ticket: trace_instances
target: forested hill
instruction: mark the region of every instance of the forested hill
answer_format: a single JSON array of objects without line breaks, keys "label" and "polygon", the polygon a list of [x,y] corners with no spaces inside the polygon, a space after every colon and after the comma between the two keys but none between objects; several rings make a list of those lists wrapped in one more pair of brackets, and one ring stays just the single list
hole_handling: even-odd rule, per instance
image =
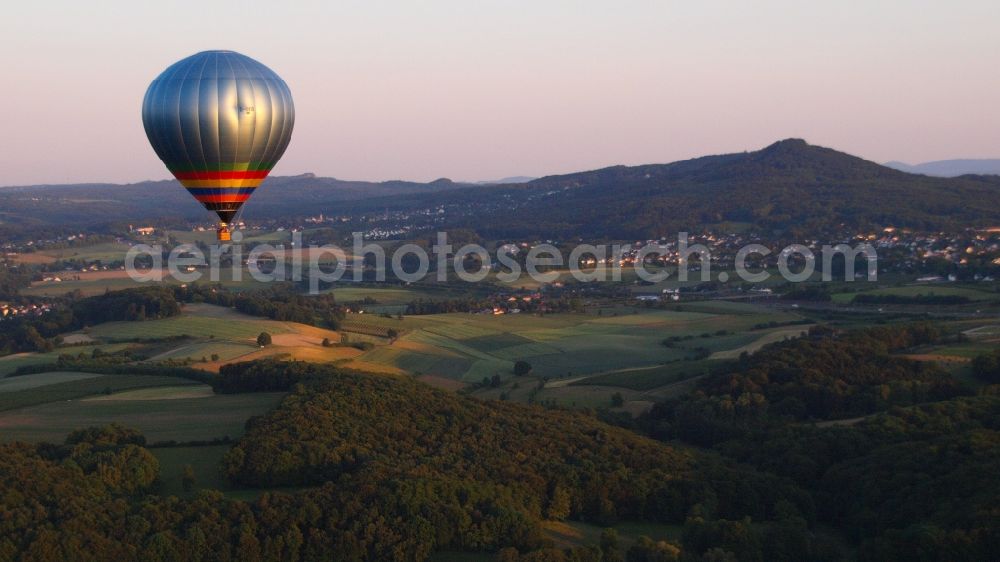
[{"label": "forested hill", "polygon": [[[754,152],[705,157],[672,163],[610,168],[542,178],[522,184],[472,185],[443,179],[428,183],[346,181],[309,175],[269,178],[246,207],[245,219],[259,222],[274,218],[294,219],[318,214],[356,216],[366,213],[433,211],[435,228],[472,228],[487,237],[568,237],[651,238],[728,223],[791,236],[817,235],[849,228],[907,227],[918,230],[943,230],[1000,225],[1000,209],[994,203],[1000,195],[1000,176],[969,176],[942,178],[910,174],[797,139],[788,139]],[[120,186],[104,184],[0,188],[0,222],[11,224],[86,224],[150,222],[168,220],[208,220],[208,214],[174,182],[161,181]]]},{"label": "forested hill", "polygon": [[747,223],[767,231],[817,232],[843,225],[864,228],[894,225],[927,230],[1000,224],[1000,212],[994,203],[1000,195],[1000,177],[966,176],[959,178],[937,178],[908,174],[831,149],[810,145],[799,139],[787,139],[755,152],[706,157],[664,165],[620,166],[587,172],[541,178],[526,185],[522,193],[534,195],[533,201],[511,216],[498,215],[493,222],[481,216],[479,229],[491,228],[499,232],[549,228],[547,234],[569,236],[581,231],[612,236],[646,238],[724,222]]},{"label": "forested hill", "polygon": [[486,403],[404,378],[341,371],[331,365],[274,361],[234,364],[221,377],[237,377],[227,389],[257,391],[281,381],[299,380],[276,409],[248,422],[246,435],[224,456],[223,472],[234,483],[259,487],[294,486],[247,503],[206,490],[186,499],[156,495],[160,466],[140,433],[116,425],[73,432],[62,445],[10,443],[0,445],[0,560],[35,561],[76,560],[166,561],[191,560],[424,561],[435,551],[463,551],[462,559],[586,562],[626,560],[616,538],[594,545],[569,548],[553,544],[544,531],[547,522],[569,520],[607,527],[626,520],[681,531],[680,544],[641,540],[626,552],[629,561],[688,560],[841,560],[841,547],[807,526],[816,508],[809,497],[785,478],[775,478],[685,447],[672,447],[598,421],[588,414],[497,402]]}]

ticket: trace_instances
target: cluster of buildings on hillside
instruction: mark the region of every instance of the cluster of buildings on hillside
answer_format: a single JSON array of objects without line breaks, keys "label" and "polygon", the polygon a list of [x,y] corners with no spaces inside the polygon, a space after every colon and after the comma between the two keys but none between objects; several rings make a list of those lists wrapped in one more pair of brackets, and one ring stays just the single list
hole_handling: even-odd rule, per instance
[{"label": "cluster of buildings on hillside", "polygon": [[[759,244],[773,250],[768,256],[752,255],[750,259],[767,266],[776,266],[782,247],[788,258],[790,244],[803,245],[819,257],[824,246],[844,244],[854,248],[861,244],[870,244],[877,251],[881,270],[897,268],[921,271],[923,264],[930,262],[958,267],[969,265],[1000,265],[1000,228],[969,230],[952,233],[928,233],[893,227],[887,227],[877,231],[842,233],[832,239],[791,240],[780,237],[765,237],[757,234],[708,232],[687,235],[687,247],[702,246],[708,248],[713,264],[731,265],[738,251],[750,244]],[[360,230],[366,240],[399,240],[427,230],[444,221],[445,207],[439,206],[413,211],[389,211],[351,216],[329,216],[321,214],[298,221],[284,221],[280,224],[238,224],[238,228],[255,231],[275,229],[279,231],[296,231],[327,224],[337,224]],[[675,236],[674,239],[642,240],[623,243],[619,253],[613,256],[610,245],[604,257],[586,254],[581,257],[582,267],[610,266],[631,267],[641,260],[648,264],[675,265],[681,260],[681,245]],[[19,253],[88,245],[90,241],[84,232],[50,239],[3,243],[0,247],[13,262]],[[511,240],[501,249],[513,255],[529,252],[532,248],[544,244],[556,245],[567,259],[574,243],[546,240]],[[120,243],[148,242],[148,238],[158,233],[156,226],[130,226],[130,234],[114,239]],[[700,256],[689,255],[688,271],[699,271]],[[793,264],[803,257],[791,255]],[[195,231],[209,230],[207,226],[198,226]],[[655,246],[656,252],[649,252],[649,246]],[[937,271],[945,277],[948,271]]]},{"label": "cluster of buildings on hillside", "polygon": [[[774,266],[782,253],[787,257],[796,253],[789,245],[796,244],[806,247],[819,259],[824,247],[845,244],[854,249],[866,243],[874,248],[880,260],[889,258],[894,267],[909,266],[916,267],[928,260],[938,260],[959,266],[985,262],[1000,266],[1000,230],[968,231],[954,234],[942,233],[916,233],[889,227],[880,232],[856,233],[833,240],[774,241],[758,236],[733,233],[720,234],[716,233],[691,234],[686,237],[689,271],[699,271],[700,256],[689,252],[697,246],[707,248],[712,264],[732,264],[737,252],[751,244],[759,244],[772,250],[767,256],[756,255],[765,265]],[[681,244],[678,240],[661,239],[637,241],[622,248],[619,255],[612,257],[610,247],[603,261],[588,254],[581,259],[581,266],[592,267],[599,265],[628,267],[640,260],[650,264],[677,265],[681,258]],[[514,242],[513,246],[523,252],[541,244],[554,244],[550,239],[545,241]],[[656,252],[650,251],[650,247],[656,247]]]},{"label": "cluster of buildings on hillside", "polygon": [[4,320],[21,316],[39,316],[50,311],[51,309],[50,305],[44,303],[40,304],[25,304],[17,305],[9,303],[0,303],[0,320]]},{"label": "cluster of buildings on hillside", "polygon": [[9,256],[28,251],[33,251],[39,248],[63,248],[75,243],[85,243],[88,235],[84,233],[76,233],[67,235],[48,238],[42,238],[18,242],[10,241],[6,241],[0,244],[0,249]]}]

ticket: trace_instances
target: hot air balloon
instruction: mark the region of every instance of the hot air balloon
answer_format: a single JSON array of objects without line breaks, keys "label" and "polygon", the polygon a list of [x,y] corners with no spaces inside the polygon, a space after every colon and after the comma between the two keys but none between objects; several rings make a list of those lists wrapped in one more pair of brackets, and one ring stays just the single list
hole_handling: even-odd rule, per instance
[{"label": "hot air balloon", "polygon": [[290,89],[277,74],[256,60],[232,51],[215,50],[198,53],[174,63],[153,80],[145,95],[142,108],[142,119],[146,134],[155,152],[178,181],[200,202],[219,216],[218,240],[230,241],[230,227],[246,202],[288,147],[294,123],[294,109]]}]

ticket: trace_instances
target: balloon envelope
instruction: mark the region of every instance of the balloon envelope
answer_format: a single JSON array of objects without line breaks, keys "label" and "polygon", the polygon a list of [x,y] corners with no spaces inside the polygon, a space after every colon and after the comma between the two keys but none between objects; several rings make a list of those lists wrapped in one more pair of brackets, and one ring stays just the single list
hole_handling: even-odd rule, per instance
[{"label": "balloon envelope", "polygon": [[145,131],[154,150],[170,171],[191,194],[208,209],[216,212],[223,222],[229,222],[266,176],[287,148],[294,124],[294,109],[290,89],[277,74],[262,64],[244,55],[231,51],[204,51],[186,58],[170,66],[151,83],[143,100],[142,117]]}]

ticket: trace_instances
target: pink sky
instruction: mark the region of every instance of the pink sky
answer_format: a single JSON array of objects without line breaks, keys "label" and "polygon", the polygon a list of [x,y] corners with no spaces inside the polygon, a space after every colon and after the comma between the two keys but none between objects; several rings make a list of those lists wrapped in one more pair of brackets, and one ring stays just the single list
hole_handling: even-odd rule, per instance
[{"label": "pink sky", "polygon": [[780,138],[799,137],[878,161],[1000,157],[1000,2],[847,1],[820,6],[804,2],[542,1],[338,2],[297,3],[295,9],[275,3],[163,3],[153,8],[137,2],[78,3],[66,1],[6,6],[0,22],[0,89],[5,113],[0,141],[0,185],[97,181],[126,182],[169,177],[144,137],[139,110],[147,84],[170,63],[202,49],[234,49],[262,61],[281,75],[293,91],[297,116],[294,139],[274,174],[314,173],[349,179],[480,180],[515,175],[539,176],[621,164],[665,162],[707,154],[758,149]]}]

